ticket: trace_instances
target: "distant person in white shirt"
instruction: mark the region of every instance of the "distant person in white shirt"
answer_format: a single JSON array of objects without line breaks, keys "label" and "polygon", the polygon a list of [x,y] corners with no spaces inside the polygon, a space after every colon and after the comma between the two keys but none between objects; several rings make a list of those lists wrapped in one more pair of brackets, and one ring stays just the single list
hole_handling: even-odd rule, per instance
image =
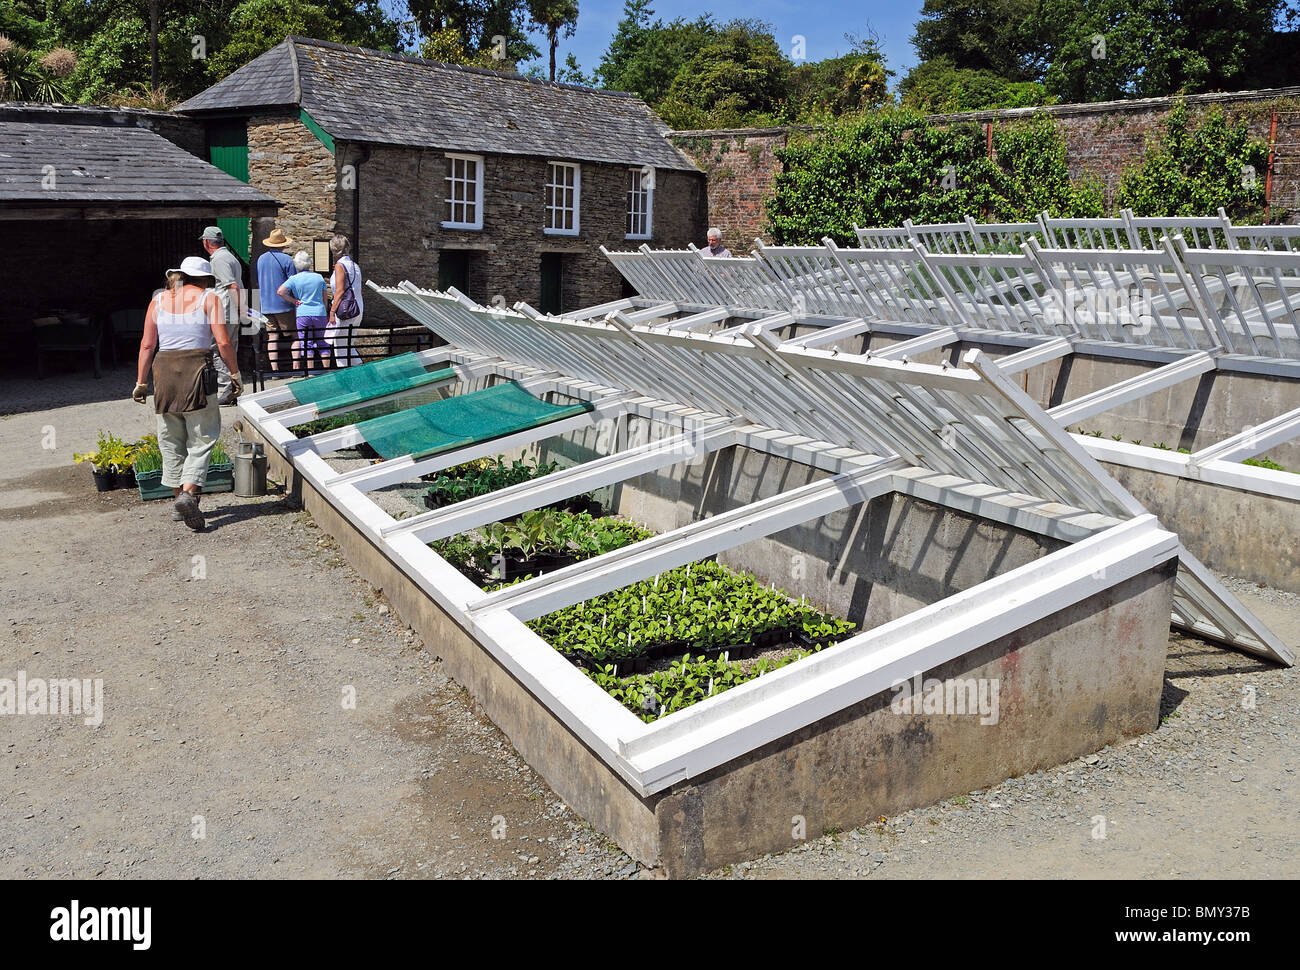
[{"label": "distant person in white shirt", "polygon": [[726,257],[731,257],[732,253],[727,248],[722,245],[720,228],[714,227],[710,227],[707,232],[707,247],[704,254],[709,256]]}]

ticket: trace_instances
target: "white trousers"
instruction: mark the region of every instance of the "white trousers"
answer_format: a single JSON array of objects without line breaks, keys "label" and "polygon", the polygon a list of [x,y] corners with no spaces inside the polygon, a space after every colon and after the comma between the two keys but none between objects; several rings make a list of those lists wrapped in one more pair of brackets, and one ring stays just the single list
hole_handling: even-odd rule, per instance
[{"label": "white trousers", "polygon": [[351,342],[351,332],[360,325],[364,313],[344,321],[335,318],[335,326],[325,329],[323,336],[327,344],[331,347],[336,367],[346,367],[354,363],[359,365],[363,362],[358,352]]},{"label": "white trousers", "polygon": [[162,485],[176,489],[184,484],[195,484],[201,487],[206,483],[210,454],[221,433],[221,417],[216,395],[209,395],[207,407],[189,412],[157,414],[157,435],[162,456]]}]

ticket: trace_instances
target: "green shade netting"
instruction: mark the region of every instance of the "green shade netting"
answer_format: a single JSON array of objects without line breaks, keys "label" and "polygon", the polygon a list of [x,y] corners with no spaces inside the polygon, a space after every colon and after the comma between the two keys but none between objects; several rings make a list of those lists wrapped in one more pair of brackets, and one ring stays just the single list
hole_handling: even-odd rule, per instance
[{"label": "green shade netting", "polygon": [[320,412],[359,403],[363,401],[455,377],[455,371],[449,368],[428,373],[416,354],[412,352],[358,366],[342,368],[323,374],[291,382],[287,388],[299,404],[316,403]]},{"label": "green shade netting", "polygon": [[515,383],[506,383],[482,390],[438,401],[393,414],[357,423],[356,428],[368,444],[386,460],[408,454],[418,459],[455,448],[535,427],[593,410],[589,403],[566,405],[551,404],[534,397]]}]

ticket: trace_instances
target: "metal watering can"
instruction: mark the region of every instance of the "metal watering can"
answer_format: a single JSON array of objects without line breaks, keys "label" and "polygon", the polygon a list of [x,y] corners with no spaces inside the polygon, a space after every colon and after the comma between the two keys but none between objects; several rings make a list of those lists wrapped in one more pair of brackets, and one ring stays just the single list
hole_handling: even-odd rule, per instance
[{"label": "metal watering can", "polygon": [[243,497],[259,497],[267,494],[267,460],[262,443],[258,442],[238,441],[238,454],[232,456],[233,466],[233,489],[236,496]]}]

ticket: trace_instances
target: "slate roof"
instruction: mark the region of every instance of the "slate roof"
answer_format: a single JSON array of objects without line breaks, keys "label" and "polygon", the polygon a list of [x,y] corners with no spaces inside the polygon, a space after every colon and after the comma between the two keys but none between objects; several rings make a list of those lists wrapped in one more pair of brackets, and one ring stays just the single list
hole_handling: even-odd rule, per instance
[{"label": "slate roof", "polygon": [[[0,202],[34,205],[147,205],[196,206],[248,205],[275,208],[277,201],[187,152],[155,133],[138,127],[89,124],[0,120]],[[54,166],[52,187],[42,185],[48,166]]]},{"label": "slate roof", "polygon": [[270,107],[300,107],[335,140],[421,147],[455,151],[529,155],[696,171],[696,166],[664,137],[670,129],[638,98],[632,95],[531,79],[508,73],[459,66],[298,37],[289,38],[175,109],[183,113],[227,112]]}]

